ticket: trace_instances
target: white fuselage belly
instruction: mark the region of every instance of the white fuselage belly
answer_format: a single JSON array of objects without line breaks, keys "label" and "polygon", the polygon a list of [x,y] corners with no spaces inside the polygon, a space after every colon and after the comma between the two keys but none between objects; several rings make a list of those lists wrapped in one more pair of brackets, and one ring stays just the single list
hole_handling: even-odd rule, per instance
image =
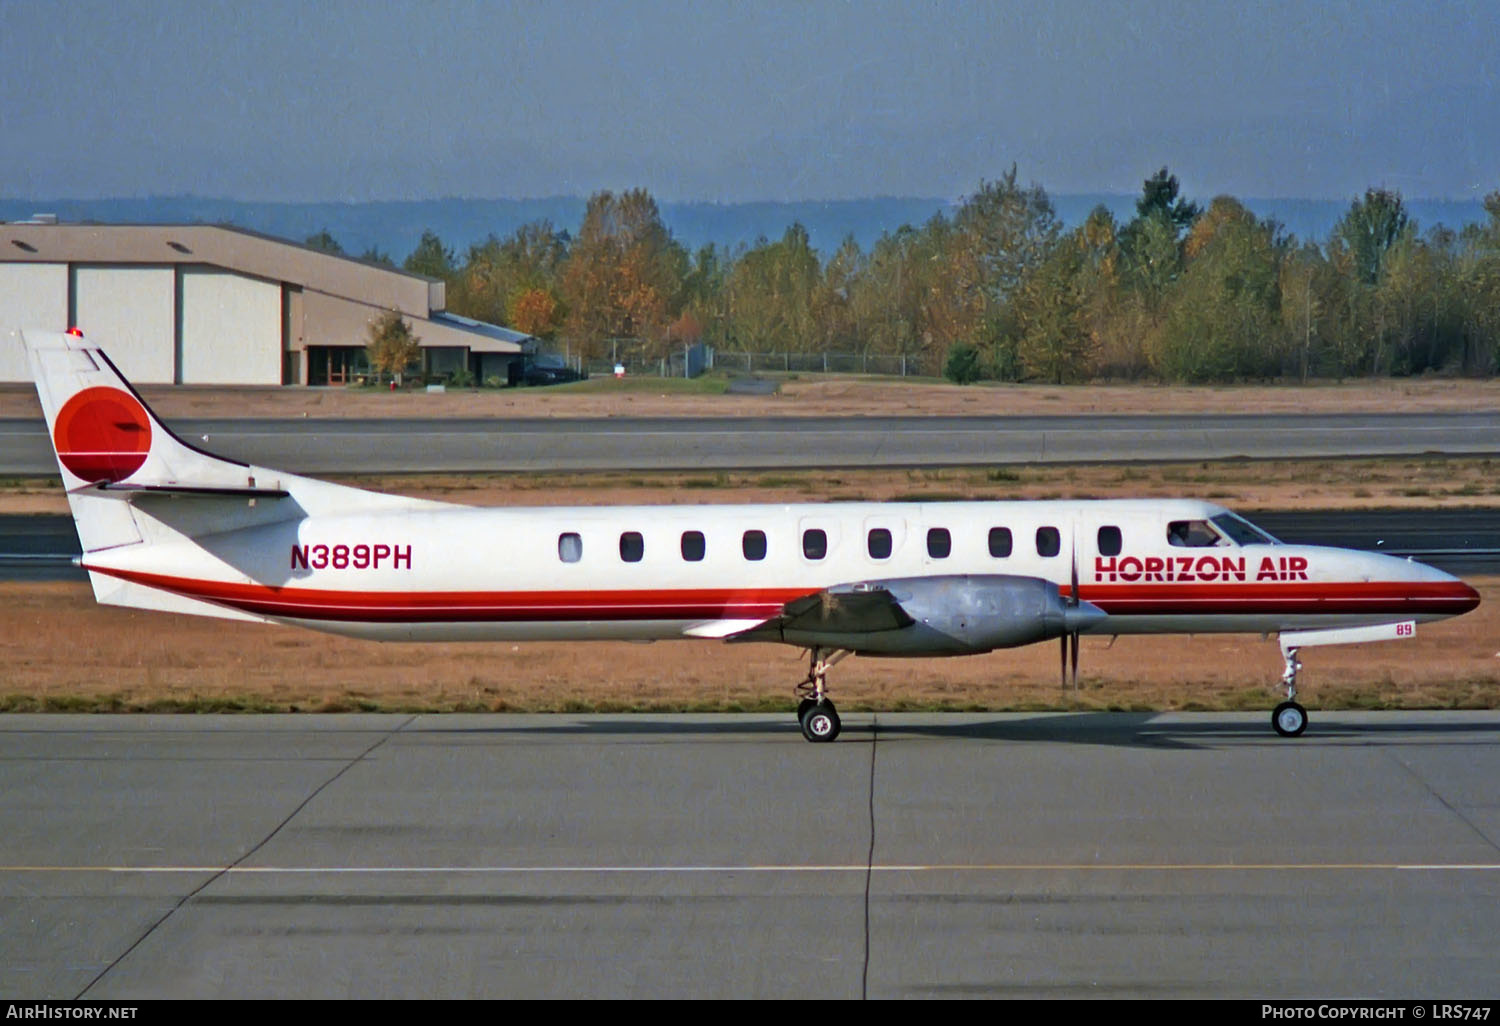
[{"label": "white fuselage belly", "polygon": [[[97,573],[280,622],[357,637],[417,641],[660,639],[700,636],[706,624],[764,621],[795,598],[843,583],[956,574],[1034,576],[1056,583],[1067,595],[1076,564],[1079,597],[1109,614],[1094,634],[1252,632],[1439,619],[1471,607],[1468,587],[1431,567],[1370,553],[1277,544],[1184,549],[1167,544],[1167,521],[1211,515],[1222,508],[1194,501],[1081,501],[485,509],[457,508],[303,517],[167,545],[129,546],[89,554],[84,564]],[[813,559],[803,551],[806,532],[822,532],[826,553]],[[1118,551],[1100,553],[1101,526],[1118,527]],[[764,534],[764,557],[747,558],[745,532]],[[1051,530],[1060,541],[1056,555],[1041,555],[1038,533]],[[994,530],[1009,530],[1009,553],[992,555]],[[929,532],[945,532],[946,546],[933,544]]]}]

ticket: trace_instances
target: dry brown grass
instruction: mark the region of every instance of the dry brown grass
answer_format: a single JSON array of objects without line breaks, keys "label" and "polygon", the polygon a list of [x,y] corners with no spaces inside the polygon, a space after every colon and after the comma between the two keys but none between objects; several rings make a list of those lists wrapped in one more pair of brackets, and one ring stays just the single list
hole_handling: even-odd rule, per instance
[{"label": "dry brown grass", "polygon": [[[930,379],[910,380],[846,376],[803,375],[784,380],[778,396],[707,395],[701,388],[668,381],[658,394],[641,378],[622,383],[602,378],[577,387],[389,393],[376,390],[142,385],[141,392],[161,417],[505,417],[924,415],[1033,415],[1093,413],[1197,413],[1478,412],[1500,410],[1500,380],[1430,378],[1285,385],[1186,386],[1119,384],[1068,386],[989,384],[962,387]],[[40,417],[40,406],[30,385],[0,385],[0,417]]]},{"label": "dry brown grass", "polygon": [[[726,648],[719,642],[607,643],[385,644],[332,637],[301,630],[97,606],[85,583],[8,584],[0,616],[5,672],[0,688],[0,710],[507,710],[511,711],[748,710],[791,708],[791,687],[806,669],[803,655],[788,647],[760,644]],[[1059,689],[1057,646],[1051,644],[957,659],[853,659],[840,664],[830,677],[840,707],[852,710],[1199,709],[1209,710],[1270,708],[1281,666],[1276,644],[1251,635],[1082,640],[1080,690],[1075,696]],[[1475,582],[1485,599],[1479,610],[1454,620],[1420,627],[1411,641],[1304,651],[1302,699],[1313,708],[1494,708],[1500,700],[1500,577]]]}]

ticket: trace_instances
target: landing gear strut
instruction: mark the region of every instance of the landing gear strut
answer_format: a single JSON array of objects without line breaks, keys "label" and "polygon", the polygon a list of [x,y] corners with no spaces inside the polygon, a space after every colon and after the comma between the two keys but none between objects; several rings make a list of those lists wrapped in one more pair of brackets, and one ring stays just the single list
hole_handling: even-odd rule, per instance
[{"label": "landing gear strut", "polygon": [[1299,649],[1295,646],[1284,649],[1285,669],[1281,679],[1286,688],[1287,700],[1277,705],[1272,714],[1272,727],[1281,737],[1295,737],[1301,735],[1307,726],[1308,717],[1305,709],[1295,701],[1296,691],[1296,676],[1302,665],[1297,657]]},{"label": "landing gear strut", "polygon": [[837,738],[841,728],[841,723],[832,701],[827,698],[826,674],[831,667],[850,654],[849,650],[814,647],[810,650],[810,663],[807,677],[796,686],[796,693],[801,696],[797,710],[798,718],[804,737],[810,742],[830,742]]}]

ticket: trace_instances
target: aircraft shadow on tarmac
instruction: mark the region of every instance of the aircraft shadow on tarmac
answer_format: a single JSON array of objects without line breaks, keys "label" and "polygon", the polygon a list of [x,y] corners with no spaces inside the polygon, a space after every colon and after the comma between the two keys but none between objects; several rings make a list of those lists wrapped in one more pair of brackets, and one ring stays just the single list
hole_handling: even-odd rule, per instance
[{"label": "aircraft shadow on tarmac", "polygon": [[[1339,722],[1337,712],[1325,712],[1300,740],[1277,738],[1265,718],[1223,720],[1206,713],[1202,719],[1161,719],[1156,712],[1126,713],[1007,715],[987,720],[968,713],[948,721],[937,715],[924,722],[893,722],[881,714],[848,713],[838,744],[915,739],[1061,743],[1163,749],[1207,749],[1229,744],[1263,744],[1289,747],[1330,742],[1342,745],[1461,744],[1493,745],[1500,736],[1500,716],[1471,722],[1414,722],[1400,713],[1389,713],[1390,719],[1372,722]],[[784,720],[774,716],[664,719],[632,715],[572,719],[561,716],[556,724],[528,724],[464,727],[420,726],[412,732],[598,737],[623,736],[684,740],[697,737],[763,739],[778,736],[805,744],[789,712]]]}]

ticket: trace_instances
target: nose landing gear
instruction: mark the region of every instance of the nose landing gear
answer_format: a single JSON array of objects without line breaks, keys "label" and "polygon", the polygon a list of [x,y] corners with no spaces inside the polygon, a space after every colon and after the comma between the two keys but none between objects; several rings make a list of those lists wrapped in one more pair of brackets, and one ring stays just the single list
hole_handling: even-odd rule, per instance
[{"label": "nose landing gear", "polygon": [[1287,691],[1287,700],[1277,705],[1272,714],[1272,725],[1277,734],[1283,737],[1297,737],[1305,731],[1308,721],[1306,710],[1295,701],[1296,691],[1296,676],[1302,665],[1297,657],[1298,648],[1293,646],[1284,649],[1285,669],[1281,679]]}]

